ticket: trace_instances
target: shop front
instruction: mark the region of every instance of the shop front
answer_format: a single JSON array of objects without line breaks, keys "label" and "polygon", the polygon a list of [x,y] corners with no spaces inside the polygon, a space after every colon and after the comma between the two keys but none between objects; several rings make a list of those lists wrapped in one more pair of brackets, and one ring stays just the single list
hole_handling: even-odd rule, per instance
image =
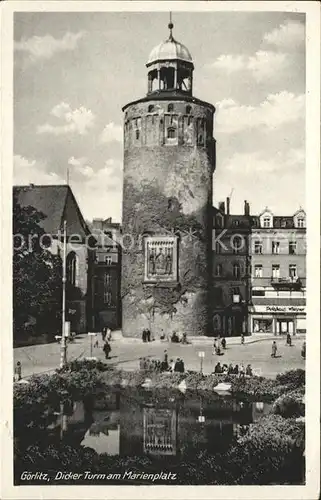
[{"label": "shop front", "polygon": [[300,306],[284,305],[280,306],[276,305],[253,305],[250,309],[250,326],[252,335],[264,333],[274,335],[284,335],[289,334],[294,335],[297,333],[306,333],[306,306]]},{"label": "shop front", "polygon": [[241,306],[231,306],[224,309],[215,311],[213,315],[213,337],[222,336],[226,337],[237,336],[241,336],[242,333],[247,335],[247,313],[245,307]]}]

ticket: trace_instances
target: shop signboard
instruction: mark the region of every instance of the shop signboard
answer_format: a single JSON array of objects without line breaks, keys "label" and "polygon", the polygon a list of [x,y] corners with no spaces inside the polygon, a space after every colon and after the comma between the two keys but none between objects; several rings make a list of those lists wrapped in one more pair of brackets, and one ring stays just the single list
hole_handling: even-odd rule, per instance
[{"label": "shop signboard", "polygon": [[258,306],[253,306],[252,311],[252,313],[277,313],[298,314],[306,314],[306,306],[302,306],[282,305],[256,305]]}]

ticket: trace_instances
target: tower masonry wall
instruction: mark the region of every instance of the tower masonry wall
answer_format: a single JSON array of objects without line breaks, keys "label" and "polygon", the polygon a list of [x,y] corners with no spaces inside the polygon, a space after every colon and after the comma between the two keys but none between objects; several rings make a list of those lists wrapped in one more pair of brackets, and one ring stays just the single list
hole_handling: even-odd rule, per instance
[{"label": "tower masonry wall", "polygon": [[[210,291],[212,272],[211,264],[212,192],[212,177],[215,166],[215,143],[213,137],[213,109],[209,106],[187,102],[183,101],[151,101],[130,105],[126,108],[124,134],[123,242],[122,265],[122,324],[124,336],[141,336],[143,328],[149,328],[156,338],[163,334],[170,334],[174,331],[191,335],[207,335],[210,323]],[[155,279],[153,283],[146,281],[147,254],[146,237],[169,237],[176,239],[177,265],[175,276],[170,282]]]}]

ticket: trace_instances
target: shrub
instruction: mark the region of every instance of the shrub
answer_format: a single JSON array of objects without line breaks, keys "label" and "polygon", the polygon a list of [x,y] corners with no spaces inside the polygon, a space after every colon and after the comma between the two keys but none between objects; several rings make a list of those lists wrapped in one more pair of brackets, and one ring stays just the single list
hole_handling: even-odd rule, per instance
[{"label": "shrub", "polygon": [[301,387],[305,385],[305,370],[301,369],[294,369],[296,370],[291,370],[281,374],[276,375],[276,383],[279,385],[285,385],[289,386],[293,389]]},{"label": "shrub", "polygon": [[276,399],[273,405],[272,412],[285,418],[293,418],[297,417],[304,416],[305,412],[305,405],[303,401],[304,390],[301,388],[281,395],[280,397]]}]

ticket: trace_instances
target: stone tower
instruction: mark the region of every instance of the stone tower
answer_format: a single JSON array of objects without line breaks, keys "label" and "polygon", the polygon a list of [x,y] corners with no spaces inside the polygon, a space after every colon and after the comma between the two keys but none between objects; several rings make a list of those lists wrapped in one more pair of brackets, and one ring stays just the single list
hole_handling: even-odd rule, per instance
[{"label": "stone tower", "polygon": [[212,272],[212,180],[215,165],[215,142],[213,135],[214,106],[193,96],[193,61],[188,49],[172,37],[173,24],[169,23],[170,34],[168,39],[153,49],[146,65],[148,69],[148,89],[146,97],[124,106],[124,177],[123,196],[122,319],[123,336],[140,337],[144,328],[149,328],[155,338],[173,333],[192,335],[208,335],[211,322],[210,313],[210,295]]}]

